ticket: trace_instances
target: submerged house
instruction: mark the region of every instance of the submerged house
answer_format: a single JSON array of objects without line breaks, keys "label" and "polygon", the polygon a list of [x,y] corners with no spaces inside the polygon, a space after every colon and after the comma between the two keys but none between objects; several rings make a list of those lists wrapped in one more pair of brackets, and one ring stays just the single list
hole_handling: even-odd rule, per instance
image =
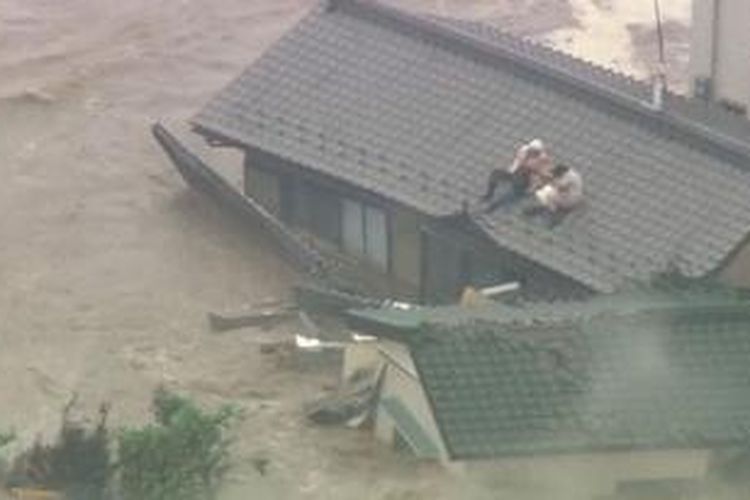
[{"label": "submerged house", "polygon": [[[244,152],[244,191],[287,224],[302,229],[361,260],[364,266],[386,275],[404,295],[434,302],[452,302],[464,285],[485,286],[517,281],[529,295],[551,297],[607,293],[671,270],[688,277],[716,277],[733,284],[750,286],[750,249],[745,245],[750,229],[750,125],[711,104],[666,94],[660,108],[650,105],[650,87],[555,51],[506,35],[476,23],[409,14],[369,0],[328,0],[322,3],[207,105],[193,120],[194,128],[213,145],[234,147]],[[510,164],[517,146],[534,137],[542,137],[555,159],[579,170],[585,181],[586,202],[554,227],[522,214],[522,203],[490,214],[462,210],[482,196],[490,169]]]},{"label": "submerged house", "polygon": [[623,498],[685,499],[698,492],[708,473],[726,470],[742,453],[732,456],[731,450],[744,450],[744,465],[737,468],[746,472],[750,435],[750,305],[747,301],[706,295],[678,297],[660,294],[603,297],[584,303],[534,305],[520,308],[497,304],[474,308],[450,306],[404,310],[365,310],[350,313],[354,329],[380,337],[368,347],[354,346],[348,354],[349,372],[365,366],[384,366],[374,429],[380,441],[484,479],[529,484],[541,490],[561,491],[554,498],[566,498],[565,487],[570,485],[575,499],[606,498],[615,493],[651,492],[652,496]]}]

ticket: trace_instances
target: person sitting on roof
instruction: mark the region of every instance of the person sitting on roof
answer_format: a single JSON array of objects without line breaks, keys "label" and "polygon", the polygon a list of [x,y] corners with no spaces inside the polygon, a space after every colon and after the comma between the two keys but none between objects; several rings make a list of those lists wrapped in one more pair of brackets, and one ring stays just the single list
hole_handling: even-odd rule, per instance
[{"label": "person sitting on roof", "polygon": [[558,164],[553,169],[551,173],[551,180],[545,185],[535,191],[535,198],[543,208],[553,213],[566,212],[576,207],[583,200],[583,181],[581,175],[575,170],[563,164]]},{"label": "person sitting on roof", "polygon": [[517,151],[513,163],[506,169],[496,168],[491,172],[487,186],[487,191],[481,200],[488,202],[494,198],[498,184],[503,180],[509,180],[511,184],[510,191],[491,204],[486,211],[490,212],[501,206],[516,201],[524,196],[537,190],[551,179],[552,161],[546,150],[543,142],[539,139],[535,139],[521,146]]}]

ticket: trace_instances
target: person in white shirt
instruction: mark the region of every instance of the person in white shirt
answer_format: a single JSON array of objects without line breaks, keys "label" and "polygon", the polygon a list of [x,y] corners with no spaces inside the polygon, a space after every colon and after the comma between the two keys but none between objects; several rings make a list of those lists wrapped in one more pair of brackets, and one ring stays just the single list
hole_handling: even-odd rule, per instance
[{"label": "person in white shirt", "polygon": [[583,200],[583,181],[581,175],[575,170],[563,164],[558,164],[552,170],[552,179],[545,185],[535,191],[535,196],[541,206],[552,212],[568,211],[576,207]]}]

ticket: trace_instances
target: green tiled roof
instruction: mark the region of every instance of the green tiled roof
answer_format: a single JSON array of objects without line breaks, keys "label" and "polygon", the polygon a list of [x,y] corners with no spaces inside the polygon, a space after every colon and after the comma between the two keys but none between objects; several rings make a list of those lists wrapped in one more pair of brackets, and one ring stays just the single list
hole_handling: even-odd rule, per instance
[{"label": "green tiled roof", "polygon": [[[700,448],[727,445],[750,444],[750,303],[715,296],[683,297],[678,300],[656,295],[649,298],[617,297],[580,304],[529,307],[523,311],[505,306],[465,311],[459,319],[454,308],[449,320],[436,320],[446,309],[419,309],[421,327],[407,335],[412,354],[452,459],[465,459],[517,455],[639,449]],[[392,320],[391,313],[384,316],[386,323]]]}]

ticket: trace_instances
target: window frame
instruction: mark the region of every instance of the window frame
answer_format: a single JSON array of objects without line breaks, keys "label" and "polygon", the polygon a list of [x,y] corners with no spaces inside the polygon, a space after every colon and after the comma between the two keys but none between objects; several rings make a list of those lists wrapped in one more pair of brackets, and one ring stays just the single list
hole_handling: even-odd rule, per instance
[{"label": "window frame", "polygon": [[[342,197],[341,202],[341,248],[346,253],[362,259],[382,271],[390,274],[392,270],[392,238],[391,213],[381,205],[370,203],[357,198]],[[382,231],[384,259],[377,258],[377,251],[372,251],[373,247],[370,243],[372,236],[371,223],[373,218],[367,214],[374,214],[382,217]],[[349,236],[347,229],[347,206],[357,207],[357,212],[359,216],[359,235],[363,240],[352,246],[348,244]]]}]

